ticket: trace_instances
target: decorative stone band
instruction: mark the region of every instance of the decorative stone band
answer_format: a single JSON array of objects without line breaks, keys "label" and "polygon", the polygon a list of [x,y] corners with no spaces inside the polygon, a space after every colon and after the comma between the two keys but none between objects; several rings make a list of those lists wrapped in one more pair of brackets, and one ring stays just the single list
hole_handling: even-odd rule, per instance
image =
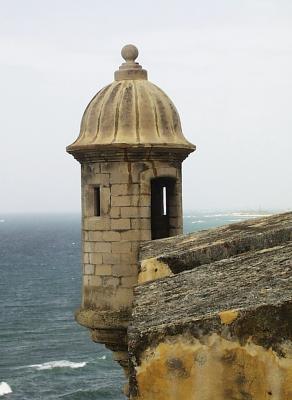
[{"label": "decorative stone band", "polygon": [[83,326],[92,329],[120,329],[127,328],[129,321],[131,316],[129,312],[125,311],[99,310],[84,309],[80,308],[75,313],[75,318],[78,323]]},{"label": "decorative stone band", "polygon": [[116,81],[127,80],[147,80],[147,71],[143,69],[128,69],[123,70],[121,69],[117,71],[115,71],[114,77]]},{"label": "decorative stone band", "polygon": [[104,344],[106,347],[115,352],[127,352],[127,329],[130,318],[130,313],[126,311],[97,310],[83,309],[79,308],[75,313],[75,318],[78,323],[83,326],[90,329],[92,340],[95,342]]},{"label": "decorative stone band", "polygon": [[110,144],[112,145],[88,145],[86,148],[82,147],[79,148],[75,146],[74,147],[68,146],[67,148],[67,152],[73,155],[75,159],[81,162],[94,162],[129,161],[153,160],[157,160],[161,161],[165,160],[170,161],[182,161],[187,158],[191,152],[195,151],[196,147],[191,148],[187,146],[166,145],[165,147],[152,145],[144,146],[130,146],[126,144],[121,145]]}]

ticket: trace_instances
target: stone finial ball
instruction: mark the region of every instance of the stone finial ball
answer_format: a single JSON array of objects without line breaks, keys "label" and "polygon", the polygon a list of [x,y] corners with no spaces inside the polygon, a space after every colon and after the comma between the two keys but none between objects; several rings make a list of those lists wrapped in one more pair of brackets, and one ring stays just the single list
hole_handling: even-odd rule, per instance
[{"label": "stone finial ball", "polygon": [[126,45],[122,48],[121,53],[122,56],[126,62],[134,62],[136,58],[137,58],[139,53],[137,47],[131,44],[127,44],[129,45]]}]

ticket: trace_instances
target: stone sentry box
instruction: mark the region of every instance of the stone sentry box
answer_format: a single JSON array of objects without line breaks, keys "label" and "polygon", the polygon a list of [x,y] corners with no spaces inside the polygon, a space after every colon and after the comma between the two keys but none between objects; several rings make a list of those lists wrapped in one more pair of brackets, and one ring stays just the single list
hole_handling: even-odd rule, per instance
[{"label": "stone sentry box", "polygon": [[[82,305],[86,308],[109,309],[116,311],[128,308],[132,300],[132,287],[137,281],[137,267],[138,249],[140,242],[154,238],[172,236],[182,233],[181,202],[181,167],[180,162],[142,161],[118,161],[113,162],[82,164],[82,189],[83,231],[84,280]],[[169,206],[165,216],[161,209],[162,201],[152,204],[156,194],[151,191],[152,183],[160,179],[172,179],[175,183],[174,196],[170,196],[173,205]],[[100,204],[100,216],[96,216],[96,201],[95,196],[97,187],[99,188]],[[161,225],[154,224],[156,217],[158,222],[162,218],[168,219],[162,232]],[[157,215],[152,212],[161,211]],[[165,236],[160,235],[165,232]]]},{"label": "stone sentry box", "polygon": [[81,163],[83,254],[83,285],[82,304],[76,315],[77,321],[91,330],[93,340],[102,343],[115,352],[115,357],[126,370],[128,365],[127,352],[127,329],[131,315],[133,292],[133,286],[137,283],[138,269],[138,254],[139,244],[143,241],[182,234],[182,191],[181,168],[182,161],[196,148],[182,134],[179,116],[172,102],[163,91],[148,81],[147,72],[135,60],[139,53],[134,45],[127,45],[122,50],[122,55],[125,61],[115,73],[115,81],[98,92],[86,109],[82,119],[79,138],[66,149]]}]

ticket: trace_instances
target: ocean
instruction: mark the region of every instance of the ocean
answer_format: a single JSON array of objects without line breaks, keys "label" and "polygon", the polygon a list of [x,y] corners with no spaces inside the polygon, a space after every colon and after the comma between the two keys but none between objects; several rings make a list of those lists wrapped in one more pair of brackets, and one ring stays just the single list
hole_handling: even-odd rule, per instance
[{"label": "ocean", "polygon": [[[81,278],[80,215],[26,215],[0,215],[0,396],[8,400],[40,400],[61,399],[80,400],[99,399],[126,400],[121,391],[124,381],[123,371],[112,359],[111,353],[103,346],[92,342],[86,329],[78,325],[74,320],[74,311],[80,304]],[[209,228],[256,217],[268,213],[240,212],[189,212],[184,215],[184,232],[190,232]]]}]

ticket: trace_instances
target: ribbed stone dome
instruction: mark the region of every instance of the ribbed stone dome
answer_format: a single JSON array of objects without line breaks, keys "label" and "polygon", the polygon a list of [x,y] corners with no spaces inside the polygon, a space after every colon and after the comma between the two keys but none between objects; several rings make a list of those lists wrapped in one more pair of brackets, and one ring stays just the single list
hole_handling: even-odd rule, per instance
[{"label": "ribbed stone dome", "polygon": [[137,50],[134,46],[128,45],[123,48],[122,55],[126,61],[115,74],[115,81],[98,92],[88,105],[83,115],[79,137],[72,145],[68,146],[67,150],[71,152],[89,149],[106,145],[134,147],[167,147],[192,150],[196,147],[186,140],[182,132],[179,115],[174,105],[167,95],[159,88],[147,80],[147,73],[139,64],[134,61],[138,54]]}]

